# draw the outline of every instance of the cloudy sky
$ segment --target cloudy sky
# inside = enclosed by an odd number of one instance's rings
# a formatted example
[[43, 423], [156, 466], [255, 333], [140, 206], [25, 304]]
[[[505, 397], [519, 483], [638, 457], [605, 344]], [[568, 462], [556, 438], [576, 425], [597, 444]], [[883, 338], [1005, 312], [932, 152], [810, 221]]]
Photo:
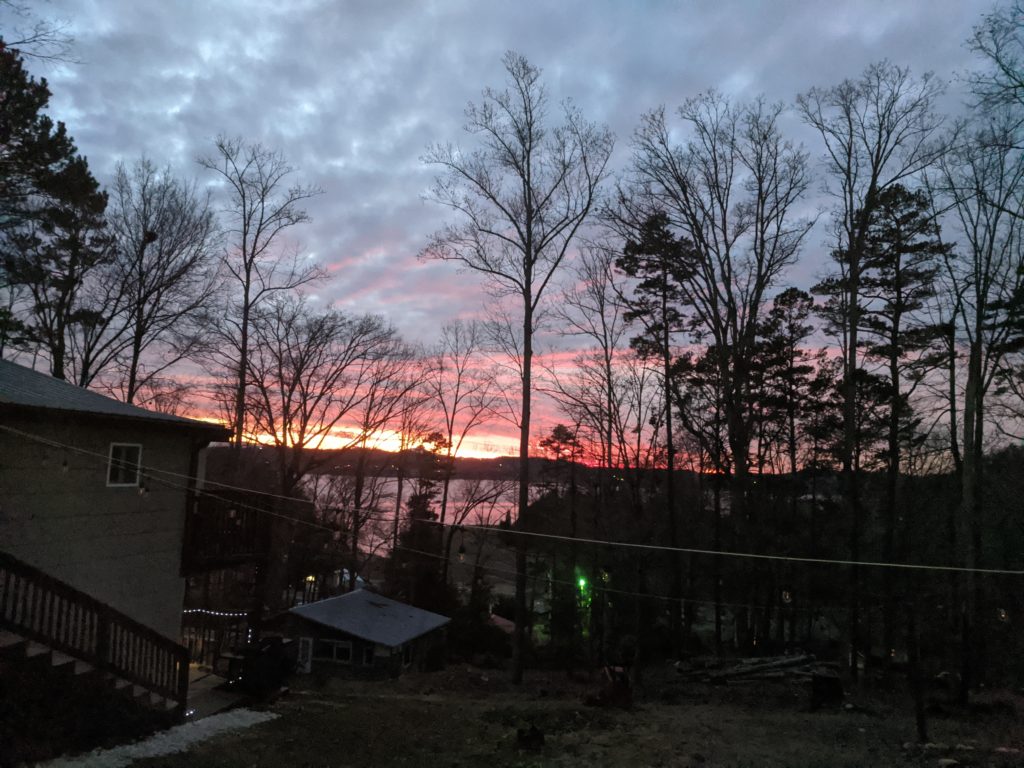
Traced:
[[[346, 308], [386, 314], [411, 339], [428, 342], [446, 319], [478, 313], [485, 299], [478, 280], [448, 264], [418, 262], [417, 254], [448, 214], [422, 197], [436, 172], [419, 161], [426, 146], [439, 140], [464, 142], [462, 109], [488, 85], [502, 86], [501, 56], [508, 48], [523, 53], [541, 69], [553, 102], [570, 96], [591, 120], [607, 123], [618, 138], [614, 166], [621, 168], [640, 114], [661, 104], [671, 107], [711, 87], [739, 97], [765, 96], [788, 103], [811, 86], [830, 86], [883, 58], [951, 80], [947, 108], [956, 110], [963, 97], [954, 76], [976, 64], [963, 42], [992, 2], [973, 0], [758, 0], [487, 2], [480, 0], [367, 1], [321, 0], [52, 0], [36, 5], [40, 16], [65, 19], [75, 39], [76, 64], [34, 68], [52, 84], [51, 114], [64, 121], [99, 178], [107, 181], [117, 160], [130, 161], [142, 155], [204, 181], [195, 157], [209, 152], [217, 134], [238, 135], [283, 151], [300, 171], [299, 177], [326, 190], [307, 207], [314, 221], [295, 233], [303, 247], [330, 266], [334, 277], [322, 296]], [[813, 234], [791, 281], [806, 288], [822, 267], [825, 232]], [[793, 117], [786, 128], [818, 158], [821, 148]]]

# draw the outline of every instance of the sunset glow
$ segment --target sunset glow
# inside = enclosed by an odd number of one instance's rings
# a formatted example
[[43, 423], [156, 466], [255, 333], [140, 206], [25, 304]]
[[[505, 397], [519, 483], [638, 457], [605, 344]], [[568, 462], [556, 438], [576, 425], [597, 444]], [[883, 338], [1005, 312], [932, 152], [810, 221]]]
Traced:
[[[480, 458], [487, 459], [514, 456], [518, 455], [518, 439], [505, 435], [486, 433], [465, 441], [455, 455], [460, 458]], [[325, 437], [322, 442], [309, 446], [325, 450], [341, 450], [355, 447], [356, 430], [339, 427]], [[384, 430], [369, 438], [366, 447], [397, 453], [401, 447], [401, 434], [393, 430]], [[255, 439], [258, 444], [269, 446], [275, 445], [275, 440], [269, 433]], [[222, 421], [208, 417], [195, 416], [198, 420], [223, 424]]]

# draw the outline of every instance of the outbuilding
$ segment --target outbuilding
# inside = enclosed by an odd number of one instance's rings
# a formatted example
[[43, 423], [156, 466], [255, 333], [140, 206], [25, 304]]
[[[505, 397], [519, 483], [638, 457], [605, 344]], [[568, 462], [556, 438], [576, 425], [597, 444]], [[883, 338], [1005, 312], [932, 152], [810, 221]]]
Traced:
[[390, 599], [365, 589], [358, 589], [346, 594], [295, 607], [281, 618], [281, 625], [287, 635], [298, 643], [298, 672], [370, 678], [396, 677], [409, 668], [422, 669], [440, 666], [444, 655], [446, 625], [450, 622], [449, 618]]

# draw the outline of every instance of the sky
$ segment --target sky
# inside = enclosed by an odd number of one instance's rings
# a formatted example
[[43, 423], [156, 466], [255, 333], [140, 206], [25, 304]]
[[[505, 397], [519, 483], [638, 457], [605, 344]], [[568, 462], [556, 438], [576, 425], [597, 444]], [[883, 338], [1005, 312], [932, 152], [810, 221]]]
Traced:
[[[711, 87], [740, 99], [764, 96], [788, 104], [810, 87], [833, 85], [883, 58], [951, 81], [946, 107], [956, 112], [964, 98], [956, 76], [978, 64], [963, 42], [992, 3], [973, 0], [770, 0], [649, 0], [561, 0], [557, 2], [265, 0], [50, 0], [33, 4], [39, 17], [64, 20], [75, 39], [72, 64], [31, 66], [51, 83], [51, 115], [65, 122], [100, 182], [109, 182], [117, 161], [131, 162], [143, 155], [203, 184], [211, 181], [195, 160], [211, 152], [216, 135], [238, 136], [282, 151], [297, 169], [294, 180], [321, 186], [325, 192], [306, 206], [312, 221], [291, 233], [297, 244], [328, 267], [333, 279], [317, 290], [320, 300], [348, 310], [385, 314], [410, 341], [430, 344], [445, 321], [480, 315], [488, 299], [478, 278], [449, 263], [420, 261], [416, 256], [450, 214], [425, 196], [437, 171], [420, 160], [429, 144], [449, 141], [472, 147], [462, 127], [465, 105], [479, 99], [484, 86], [503, 86], [502, 53], [516, 50], [540, 68], [553, 105], [570, 97], [588, 119], [608, 125], [617, 138], [611, 171], [621, 172], [630, 156], [630, 138], [643, 113], [662, 104], [669, 109]], [[823, 270], [827, 234], [819, 224], [787, 281], [806, 289]], [[818, 161], [822, 147], [794, 115], [787, 115], [783, 128]], [[494, 427], [484, 442], [508, 444], [510, 429]], [[827, 206], [817, 183], [807, 204]], [[557, 416], [550, 408], [540, 416], [553, 424]]]

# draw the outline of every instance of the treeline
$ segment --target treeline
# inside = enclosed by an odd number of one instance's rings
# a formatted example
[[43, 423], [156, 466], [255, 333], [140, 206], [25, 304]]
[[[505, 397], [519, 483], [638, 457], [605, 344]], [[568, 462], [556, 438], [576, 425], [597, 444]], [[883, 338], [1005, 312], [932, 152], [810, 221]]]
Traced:
[[[964, 114], [942, 114], [946, 83], [883, 60], [853, 78], [800, 93], [792, 107], [758, 98], [746, 102], [712, 91], [689, 99], [673, 113], [659, 107], [643, 116], [631, 140], [628, 166], [613, 177], [608, 168], [613, 141], [605, 128], [587, 122], [570, 103], [555, 124], [538, 70], [518, 55], [507, 54], [508, 88], [484, 91], [484, 103], [467, 108], [467, 130], [478, 139], [475, 152], [440, 144], [426, 158], [442, 168], [433, 196], [456, 215], [423, 252], [482, 273], [502, 302], [495, 325], [521, 391], [515, 420], [521, 431], [519, 518], [525, 526], [532, 506], [526, 496], [532, 393], [542, 387], [559, 399], [568, 421], [553, 438], [571, 457], [607, 468], [595, 498], [612, 539], [762, 554], [780, 552], [850, 561], [826, 575], [840, 613], [851, 675], [873, 641], [868, 603], [882, 606], [881, 646], [917, 647], [923, 612], [941, 611], [949, 626], [928, 629], [959, 649], [962, 698], [983, 673], [986, 633], [1008, 614], [993, 609], [978, 568], [1018, 568], [1019, 561], [990, 549], [992, 524], [1019, 511], [993, 508], [984, 457], [1021, 427], [1024, 255], [1021, 251], [1024, 87], [1019, 68], [1019, 6], [983, 17], [968, 43], [979, 56], [979, 69], [968, 76]], [[709, 601], [720, 607], [723, 591], [736, 603], [736, 643], [746, 652], [765, 634], [775, 597], [760, 592], [780, 579], [758, 560], [720, 558], [697, 569], [679, 553], [647, 564], [668, 573], [668, 647], [681, 651], [690, 622], [683, 607]], [[554, 315], [558, 329], [590, 342], [573, 365], [535, 370], [535, 336]], [[817, 220], [828, 231], [829, 267], [809, 293], [785, 285], [787, 272], [807, 249]], [[517, 537], [514, 677], [520, 678], [528, 623], [528, 538]], [[832, 503], [830, 539], [793, 546], [817, 504]], [[820, 139], [810, 151], [787, 139], [783, 125], [796, 116]], [[809, 479], [835, 473], [841, 481], [830, 497], [807, 496]], [[696, 469], [705, 491], [685, 494], [672, 467]], [[909, 580], [899, 562], [964, 568], [954, 577], [936, 569]], [[814, 213], [809, 192], [823, 186], [833, 203], [826, 212]], [[571, 554], [563, 582], [572, 586], [577, 546], [549, 544]], [[711, 595], [694, 589], [712, 565], [716, 574]], [[550, 302], [556, 275], [563, 271], [570, 288]], [[629, 485], [626, 497], [611, 488], [616, 473]], [[709, 500], [716, 512], [711, 526], [699, 522]], [[891, 564], [868, 572], [856, 563], [869, 559]], [[939, 526], [946, 534], [938, 550], [928, 543]], [[630, 590], [644, 594], [644, 564]], [[624, 500], [632, 505], [633, 518], [621, 516]]]

